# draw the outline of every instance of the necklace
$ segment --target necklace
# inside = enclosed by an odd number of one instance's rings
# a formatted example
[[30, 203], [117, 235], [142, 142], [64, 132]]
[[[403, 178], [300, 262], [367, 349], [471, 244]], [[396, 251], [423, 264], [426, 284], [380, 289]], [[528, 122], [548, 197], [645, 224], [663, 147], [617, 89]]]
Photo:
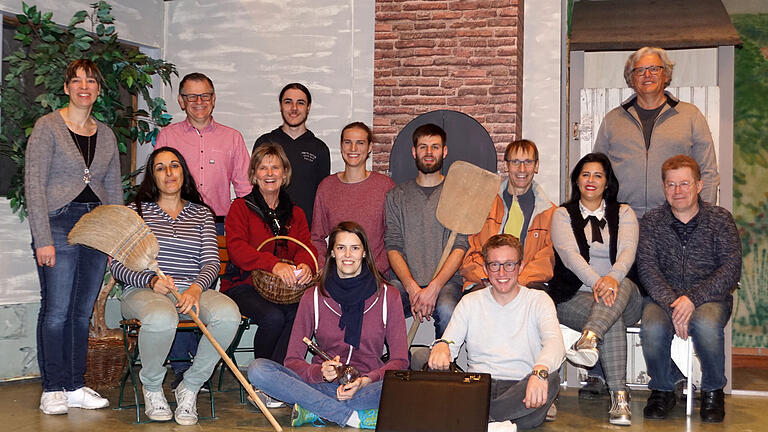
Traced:
[[[92, 180], [92, 175], [89, 168], [92, 161], [88, 160], [90, 156], [91, 148], [91, 139], [93, 135], [88, 135], [86, 151], [84, 153], [76, 136], [83, 136], [76, 133], [74, 130], [80, 130], [86, 126], [79, 126], [69, 119], [69, 112], [66, 107], [67, 111], [62, 110], [62, 117], [67, 125], [71, 128], [70, 130], [77, 145], [78, 149], [83, 157], [86, 166], [83, 170], [82, 179], [87, 186]], [[87, 129], [85, 133], [89, 132]]]
[[91, 181], [92, 177], [89, 168], [90, 164], [88, 160], [90, 155], [91, 147], [91, 137], [93, 136], [88, 136], [87, 147], [86, 153], [84, 154], [84, 158], [86, 163], [86, 167], [84, 169], [82, 179], [87, 186]]
[[70, 130], [70, 134], [75, 142], [76, 146], [83, 157], [85, 167], [83, 170], [82, 179], [87, 186], [92, 180], [92, 175], [89, 168], [92, 161], [88, 160], [90, 156], [91, 148], [91, 140], [92, 136], [87, 136], [87, 144], [85, 150], [83, 150], [81, 144], [83, 135], [79, 135], [74, 132]]

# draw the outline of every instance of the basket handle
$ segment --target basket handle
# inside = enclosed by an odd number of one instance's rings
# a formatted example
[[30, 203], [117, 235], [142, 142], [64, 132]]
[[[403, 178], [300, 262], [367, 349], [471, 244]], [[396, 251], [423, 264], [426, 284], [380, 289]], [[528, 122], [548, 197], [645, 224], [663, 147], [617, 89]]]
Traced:
[[305, 249], [309, 254], [314, 262], [315, 268], [315, 273], [319, 272], [318, 262], [315, 256], [309, 248], [305, 244], [298, 240], [292, 237], [288, 236], [278, 235], [280, 236], [274, 236], [263, 241], [256, 249], [259, 251], [266, 244], [273, 241], [280, 240], [288, 240], [293, 242]]

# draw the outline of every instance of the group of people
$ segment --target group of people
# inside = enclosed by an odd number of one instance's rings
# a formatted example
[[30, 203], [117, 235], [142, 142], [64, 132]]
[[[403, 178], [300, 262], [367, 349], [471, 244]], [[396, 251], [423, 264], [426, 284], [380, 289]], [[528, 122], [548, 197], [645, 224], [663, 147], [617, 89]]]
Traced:
[[[257, 139], [250, 157], [240, 132], [212, 120], [216, 97], [212, 80], [199, 72], [187, 75], [180, 81], [178, 101], [187, 118], [160, 131], [136, 199], [128, 205], [145, 219], [160, 243], [158, 262], [167, 277], [131, 270], [112, 259], [111, 272], [127, 286], [120, 301], [123, 317], [140, 319], [141, 382], [147, 417], [187, 425], [197, 423], [196, 397], [219, 360], [210, 342], [175, 334], [178, 320], [194, 309], [222, 347], [231, 343], [243, 313], [257, 325], [248, 377], [268, 407], [293, 406], [292, 425], [328, 423], [374, 429], [384, 371], [411, 365], [404, 318], [434, 321], [436, 335], [427, 366], [445, 370], [465, 346], [469, 371], [492, 374], [489, 431], [528, 429], [555, 418], [560, 366], [565, 359], [593, 370], [583, 395], [610, 394], [609, 422], [618, 425], [632, 424], [626, 376], [626, 327], [641, 320], [643, 351], [651, 378], [644, 418], [664, 419], [676, 405], [675, 384], [684, 378], [670, 360], [672, 336], [691, 337], [702, 364], [702, 420], [712, 423], [724, 420], [724, 329], [732, 309], [731, 292], [740, 277], [741, 246], [732, 215], [715, 204], [718, 181], [714, 147], [705, 119], [695, 107], [666, 94], [674, 66], [662, 49], [645, 47], [628, 57], [624, 76], [636, 94], [605, 116], [593, 151], [576, 164], [570, 176], [570, 199], [558, 207], [533, 179], [539, 168], [539, 150], [531, 140], [517, 140], [503, 152], [507, 173], [481, 232], [469, 236], [458, 234], [442, 265], [440, 258], [451, 234], [435, 217], [444, 179], [441, 170], [450, 139], [439, 125], [425, 124], [414, 130], [412, 154], [418, 171], [415, 179], [396, 186], [390, 178], [365, 168], [374, 141], [370, 127], [356, 121], [341, 130], [340, 148], [345, 170], [330, 175], [329, 148], [305, 127], [312, 100], [309, 90], [299, 82], [286, 85], [278, 96], [283, 125]], [[38, 354], [43, 386], [40, 408], [46, 414], [64, 414], [71, 408], [97, 409], [109, 403], [83, 382], [89, 319], [107, 259], [102, 253], [66, 242], [66, 235], [78, 218], [100, 204], [122, 204], [118, 156], [112, 131], [89, 115], [100, 89], [100, 73], [93, 63], [82, 59], [68, 66], [65, 87], [71, 104], [38, 120], [27, 145], [26, 191], [42, 296], [38, 330]], [[278, 304], [255, 290], [252, 271], [270, 272], [286, 286], [307, 288], [298, 304]], [[187, 370], [179, 369], [173, 387], [178, 406], [172, 411], [162, 389], [168, 352], [194, 357]], [[231, 264], [220, 278], [216, 236], [225, 236]], [[305, 338], [313, 339], [332, 359], [314, 358], [307, 364]], [[339, 385], [338, 366], [354, 365], [361, 377]], [[582, 333], [571, 347], [564, 346], [560, 323]], [[275, 236], [289, 236], [306, 246], [280, 239]]]

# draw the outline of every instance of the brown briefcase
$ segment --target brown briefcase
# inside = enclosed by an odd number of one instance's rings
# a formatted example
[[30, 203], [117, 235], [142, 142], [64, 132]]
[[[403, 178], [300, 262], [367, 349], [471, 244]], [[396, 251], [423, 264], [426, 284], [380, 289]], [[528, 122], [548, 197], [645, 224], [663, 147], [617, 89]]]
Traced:
[[384, 432], [486, 432], [488, 423], [491, 379], [490, 374], [475, 373], [432, 372], [403, 370], [393, 371], [386, 371], [383, 383], [376, 430]]

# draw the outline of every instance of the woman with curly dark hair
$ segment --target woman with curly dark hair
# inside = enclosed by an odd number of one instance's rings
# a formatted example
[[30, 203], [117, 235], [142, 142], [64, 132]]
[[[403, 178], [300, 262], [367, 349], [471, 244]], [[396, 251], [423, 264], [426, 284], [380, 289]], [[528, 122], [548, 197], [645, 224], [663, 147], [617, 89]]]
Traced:
[[[138, 340], [142, 363], [139, 375], [142, 383], [146, 414], [151, 420], [164, 421], [174, 418], [181, 425], [197, 424], [196, 398], [204, 382], [208, 380], [219, 360], [219, 355], [207, 339], [201, 340], [192, 365], [184, 374], [183, 380], [174, 391], [177, 403], [176, 411], [172, 412], [163, 393], [162, 384], [166, 371], [164, 363], [173, 342], [179, 319], [194, 309], [213, 336], [223, 346], [229, 346], [241, 319], [237, 305], [230, 299], [211, 288], [215, 282], [220, 267], [213, 212], [203, 202], [184, 159], [178, 151], [171, 147], [163, 147], [152, 152], [148, 157], [145, 175], [135, 201], [129, 206], [140, 214], [157, 238], [159, 245], [158, 264], [168, 278], [161, 278], [149, 270], [138, 272], [130, 270], [116, 260], [112, 260], [111, 269], [115, 277], [127, 285], [121, 299], [122, 315], [128, 319], [139, 319], [142, 324]], [[178, 301], [170, 292], [179, 292]]]

